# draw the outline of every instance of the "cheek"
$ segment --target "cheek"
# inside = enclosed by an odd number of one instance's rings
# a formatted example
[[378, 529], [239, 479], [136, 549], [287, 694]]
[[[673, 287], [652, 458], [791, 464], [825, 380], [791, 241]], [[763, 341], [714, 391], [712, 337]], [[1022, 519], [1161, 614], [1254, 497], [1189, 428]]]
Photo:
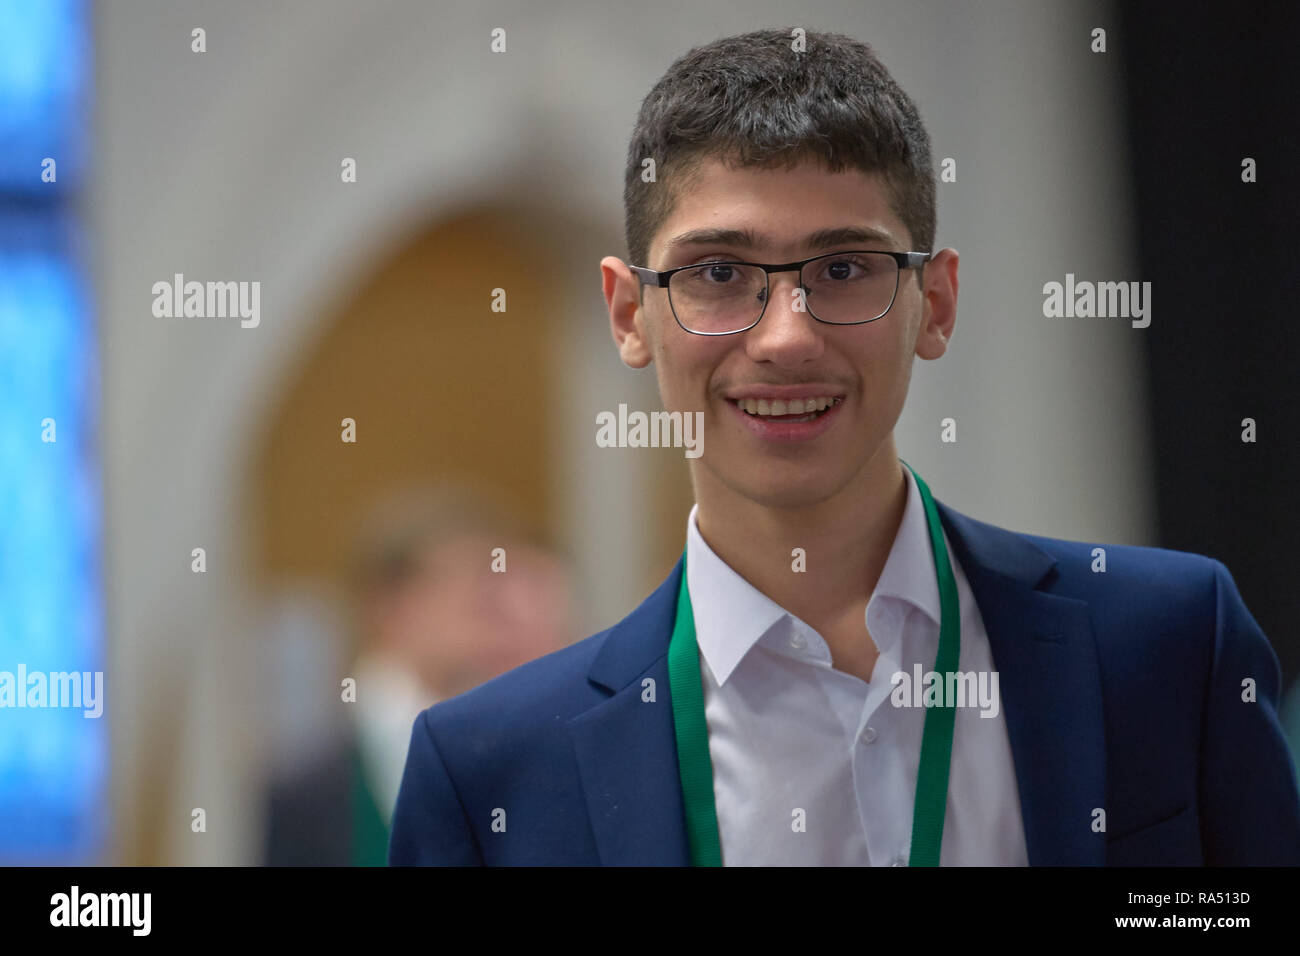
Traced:
[[889, 333], [881, 336], [863, 356], [863, 360], [873, 379], [882, 383], [895, 383], [906, 377], [907, 367], [912, 359], [913, 347], [909, 343], [909, 337], [905, 331], [901, 333], [891, 329], [882, 329], [879, 331]]
[[705, 410], [709, 405], [710, 387], [714, 373], [720, 368], [721, 356], [726, 353], [719, 349], [707, 347], [712, 343], [702, 342], [703, 348], [690, 341], [678, 347], [665, 347], [656, 351], [661, 395], [666, 405], [676, 409]]
[[855, 347], [846, 353], [846, 359], [852, 366], [859, 378], [863, 389], [870, 392], [888, 387], [888, 383], [893, 379], [898, 360], [895, 341], [882, 336], [864, 342], [854, 343]]

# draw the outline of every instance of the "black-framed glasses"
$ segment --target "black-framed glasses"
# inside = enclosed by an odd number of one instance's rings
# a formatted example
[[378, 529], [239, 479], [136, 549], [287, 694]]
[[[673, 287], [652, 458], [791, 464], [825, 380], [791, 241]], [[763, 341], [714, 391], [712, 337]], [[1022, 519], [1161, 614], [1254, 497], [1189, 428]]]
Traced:
[[708, 260], [664, 271], [630, 266], [644, 284], [668, 290], [669, 303], [678, 325], [686, 331], [701, 335], [726, 335], [745, 331], [756, 326], [765, 313], [770, 296], [770, 274], [798, 270], [800, 278], [792, 308], [809, 313], [816, 321], [834, 325], [859, 325], [882, 318], [895, 302], [901, 270], [921, 267], [932, 258], [929, 252], [854, 251], [823, 254], [799, 261], [775, 265], [726, 260]]

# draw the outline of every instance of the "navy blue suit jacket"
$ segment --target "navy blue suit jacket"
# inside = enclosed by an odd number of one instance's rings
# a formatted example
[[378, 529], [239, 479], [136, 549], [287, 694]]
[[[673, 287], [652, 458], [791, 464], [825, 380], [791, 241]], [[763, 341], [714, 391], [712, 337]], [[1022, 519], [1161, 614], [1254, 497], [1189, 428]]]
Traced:
[[[1153, 548], [1106, 546], [1106, 572], [1092, 572], [1094, 545], [1016, 533], [969, 518], [936, 501], [940, 517], [979, 607], [990, 640], [1013, 757], [1030, 865], [1227, 865], [1300, 863], [1300, 807], [1295, 772], [1276, 713], [1280, 680], [1278, 660], [1223, 564], [1204, 556]], [[388, 860], [395, 865], [688, 865], [689, 855], [675, 744], [666, 658], [682, 569], [682, 562], [632, 614], [613, 627], [425, 710], [415, 721], [394, 819]], [[1105, 832], [1094, 831], [1094, 808], [1105, 809]], [[1243, 701], [1245, 679], [1254, 680], [1256, 700]], [[647, 678], [653, 679], [654, 702], [643, 701]]]

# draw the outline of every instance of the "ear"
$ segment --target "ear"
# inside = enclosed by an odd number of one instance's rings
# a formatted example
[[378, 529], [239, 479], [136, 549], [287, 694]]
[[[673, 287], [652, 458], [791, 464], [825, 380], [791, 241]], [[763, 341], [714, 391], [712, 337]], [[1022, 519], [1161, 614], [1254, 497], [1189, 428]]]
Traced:
[[915, 350], [916, 355], [923, 359], [932, 360], [939, 358], [945, 353], [955, 325], [958, 284], [958, 271], [959, 255], [955, 249], [945, 248], [936, 254], [924, 267], [920, 274], [924, 300], [921, 327], [918, 334]]
[[639, 369], [649, 365], [652, 359], [652, 349], [646, 332], [641, 301], [640, 281], [622, 260], [608, 255], [600, 263], [603, 291], [609, 313], [612, 336], [618, 348], [621, 360], [630, 367]]

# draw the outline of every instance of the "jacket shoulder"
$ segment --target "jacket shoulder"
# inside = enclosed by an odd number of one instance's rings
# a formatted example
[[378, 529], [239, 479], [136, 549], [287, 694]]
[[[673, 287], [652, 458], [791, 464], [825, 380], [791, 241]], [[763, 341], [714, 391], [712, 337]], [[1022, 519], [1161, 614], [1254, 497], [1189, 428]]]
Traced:
[[1218, 577], [1232, 578], [1221, 561], [1202, 554], [1158, 547], [1060, 538], [1009, 529], [976, 519], [947, 508], [947, 514], [963, 540], [963, 550], [979, 559], [995, 552], [1008, 552], [1011, 547], [1033, 549], [1045, 558], [1043, 567], [1051, 566], [1052, 576], [1048, 583], [1054, 592], [1086, 599], [1104, 594], [1115, 597], [1117, 589], [1159, 593], [1163, 597], [1179, 597], [1185, 600], [1190, 594], [1213, 595]]
[[496, 737], [513, 730], [535, 727], [538, 721], [563, 722], [606, 697], [590, 684], [587, 674], [613, 628], [609, 628], [514, 668], [472, 689], [427, 708], [420, 716], [440, 737], [445, 733], [454, 739], [465, 739], [467, 735]]

